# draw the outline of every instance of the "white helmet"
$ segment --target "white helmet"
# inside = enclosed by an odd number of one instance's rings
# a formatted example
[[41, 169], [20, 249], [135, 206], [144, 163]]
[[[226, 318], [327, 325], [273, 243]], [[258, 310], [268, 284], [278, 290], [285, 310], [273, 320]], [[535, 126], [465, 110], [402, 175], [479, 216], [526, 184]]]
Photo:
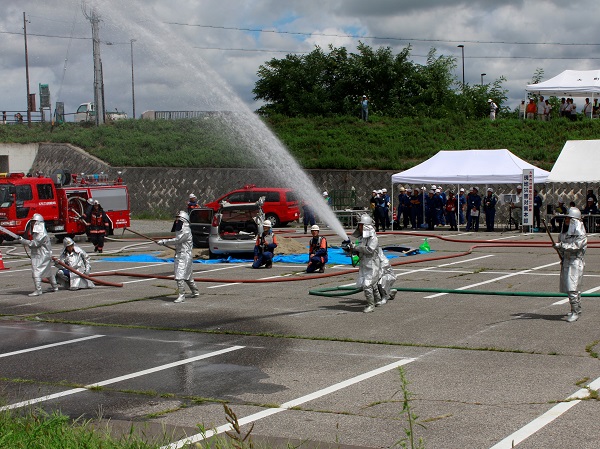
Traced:
[[192, 193], [189, 195], [189, 199], [193, 199], [196, 198], [196, 195]]
[[382, 191], [382, 193], [387, 193], [387, 189], [385, 188], [383, 188]]
[[362, 215], [360, 219], [359, 224], [368, 225], [372, 225], [372, 219], [369, 215], [365, 214], [363, 215]]
[[320, 230], [319, 226], [315, 224], [316, 225], [312, 225], [310, 230], [313, 231], [320, 231]]
[[272, 227], [272, 222], [269, 220], [264, 220], [263, 225], [263, 227], [270, 227], [268, 228]]
[[65, 237], [63, 241], [64, 248], [68, 248], [67, 247], [75, 244], [74, 240], [73, 239], [69, 237]]
[[581, 212], [578, 208], [574, 207], [572, 207], [568, 209], [567, 216], [568, 217], [581, 220]]
[[321, 194], [325, 197], [328, 196], [328, 192], [326, 191], [325, 191]]
[[44, 221], [44, 219], [42, 215], [38, 213], [36, 213], [32, 216], [32, 220], [37, 221]]
[[176, 214], [176, 218], [178, 218], [182, 220], [184, 220], [189, 223], [190, 221], [188, 213], [184, 211], [179, 211], [177, 215]]

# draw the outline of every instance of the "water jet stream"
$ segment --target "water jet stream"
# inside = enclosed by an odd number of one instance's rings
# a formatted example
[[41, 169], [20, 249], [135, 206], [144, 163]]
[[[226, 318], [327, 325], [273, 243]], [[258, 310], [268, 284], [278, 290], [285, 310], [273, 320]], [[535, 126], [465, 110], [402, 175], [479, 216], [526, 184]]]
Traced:
[[155, 62], [157, 72], [165, 72], [165, 82], [174, 86], [185, 83], [185, 91], [190, 94], [176, 99], [181, 108], [187, 106], [192, 110], [206, 109], [223, 112], [222, 117], [229, 131], [236, 139], [241, 139], [261, 167], [282, 185], [294, 189], [300, 198], [308, 201], [318, 217], [327, 224], [332, 231], [344, 240], [348, 238], [342, 225], [307, 174], [302, 169], [280, 140], [274, 135], [257, 115], [240, 99], [217, 73], [204, 60], [194, 55], [198, 52], [157, 18], [149, 16], [147, 6], [136, 0], [126, 2], [114, 0], [93, 0], [88, 3], [96, 9], [101, 17], [103, 28], [110, 28], [109, 34], [125, 34], [125, 39], [136, 38], [136, 51], [141, 51], [150, 56]]

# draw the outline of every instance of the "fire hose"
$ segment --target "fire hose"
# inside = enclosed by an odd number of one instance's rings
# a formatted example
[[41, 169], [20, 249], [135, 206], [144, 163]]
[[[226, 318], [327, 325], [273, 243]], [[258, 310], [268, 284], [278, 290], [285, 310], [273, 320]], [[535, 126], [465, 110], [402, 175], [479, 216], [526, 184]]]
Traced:
[[[150, 237], [135, 231], [129, 228], [125, 227], [124, 230], [126, 230], [145, 239], [157, 244], [158, 244], [157, 241]], [[165, 244], [166, 245], [161, 245], [174, 251], [176, 251], [176, 249], [170, 246]]]
[[123, 283], [115, 283], [96, 279], [96, 277], [92, 276], [82, 273], [66, 264], [61, 261], [56, 257], [52, 257], [52, 260], [57, 264], [75, 274], [85, 279], [98, 284], [101, 285], [117, 287], [123, 287]]

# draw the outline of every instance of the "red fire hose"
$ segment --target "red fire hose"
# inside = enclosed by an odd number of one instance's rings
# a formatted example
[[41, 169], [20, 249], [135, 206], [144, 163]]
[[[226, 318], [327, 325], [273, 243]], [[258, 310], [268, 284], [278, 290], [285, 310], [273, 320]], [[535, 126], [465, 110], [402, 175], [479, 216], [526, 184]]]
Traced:
[[101, 285], [117, 287], [123, 287], [123, 283], [114, 283], [106, 281], [98, 280], [95, 277], [84, 274], [65, 264], [56, 257], [52, 257], [52, 260], [57, 264], [68, 270], [73, 273], [85, 279], [98, 284]]

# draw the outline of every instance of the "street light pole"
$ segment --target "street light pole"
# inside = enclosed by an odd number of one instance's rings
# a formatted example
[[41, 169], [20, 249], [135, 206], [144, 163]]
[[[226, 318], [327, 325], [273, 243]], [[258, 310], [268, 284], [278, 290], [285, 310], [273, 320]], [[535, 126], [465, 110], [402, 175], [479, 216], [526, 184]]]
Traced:
[[132, 93], [132, 101], [133, 119], [137, 118], [136, 117], [135, 104], [135, 99], [134, 78], [134, 69], [133, 48], [133, 44], [136, 40], [131, 38], [130, 42], [131, 54], [131, 71]]
[[481, 73], [481, 83], [482, 87], [484, 83], [483, 77], [484, 78], [485, 75], [486, 77], [486, 73]]
[[461, 48], [462, 56], [462, 83], [464, 89], [465, 81], [465, 77], [464, 58], [464, 46], [465, 45], [461, 44], [456, 47]]
[[27, 22], [26, 17], [26, 13], [23, 11], [24, 31], [25, 58], [26, 77], [27, 91], [27, 118], [28, 126], [31, 127], [31, 106], [30, 85], [29, 72], [28, 57], [27, 34], [26, 24]]

